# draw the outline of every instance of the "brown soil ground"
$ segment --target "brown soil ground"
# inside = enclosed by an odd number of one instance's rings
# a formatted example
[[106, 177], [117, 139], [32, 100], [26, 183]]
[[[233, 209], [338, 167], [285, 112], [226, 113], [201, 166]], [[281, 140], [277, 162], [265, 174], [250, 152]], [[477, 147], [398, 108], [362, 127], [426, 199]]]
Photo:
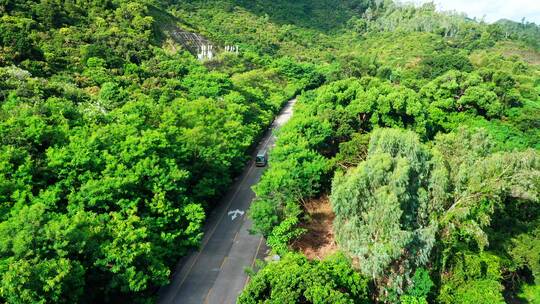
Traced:
[[334, 216], [328, 196], [324, 195], [322, 197], [308, 201], [305, 205], [306, 210], [309, 217], [308, 221], [301, 226], [308, 230], [302, 237], [293, 244], [294, 249], [301, 251], [310, 259], [316, 259], [320, 260], [336, 252], [338, 248], [334, 240], [333, 225]]
[[496, 47], [498, 47], [504, 55], [508, 57], [516, 55], [525, 61], [531, 64], [536, 65], [540, 65], [540, 52], [537, 51], [531, 48], [524, 47], [512, 42], [499, 42]]

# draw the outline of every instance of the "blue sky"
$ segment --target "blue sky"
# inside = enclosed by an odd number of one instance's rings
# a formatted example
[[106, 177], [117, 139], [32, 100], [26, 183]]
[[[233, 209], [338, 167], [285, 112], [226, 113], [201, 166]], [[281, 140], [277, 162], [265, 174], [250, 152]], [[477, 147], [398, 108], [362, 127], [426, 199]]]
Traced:
[[478, 19], [484, 18], [485, 22], [494, 22], [500, 19], [504, 18], [520, 22], [524, 16], [528, 21], [540, 24], [540, 0], [436, 0], [432, 1], [428, 0], [415, 0], [410, 2], [417, 3], [434, 2], [440, 10], [454, 10], [465, 13], [471, 18], [475, 17]]

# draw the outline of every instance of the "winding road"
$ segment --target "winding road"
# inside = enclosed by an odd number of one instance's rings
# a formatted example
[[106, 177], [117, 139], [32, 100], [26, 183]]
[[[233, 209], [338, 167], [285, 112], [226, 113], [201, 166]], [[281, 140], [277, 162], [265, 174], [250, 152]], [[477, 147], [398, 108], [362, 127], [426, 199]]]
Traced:
[[[158, 304], [223, 304], [236, 303], [237, 298], [249, 280], [245, 268], [253, 267], [256, 259], [264, 257], [267, 250], [263, 236], [250, 234], [251, 222], [247, 217], [246, 212], [255, 196], [251, 188], [258, 182], [265, 168], [256, 167], [251, 160], [217, 208], [209, 215], [205, 228], [205, 235], [200, 250], [188, 255], [179, 262], [170, 284], [159, 291]], [[271, 128], [267, 131], [256, 150], [269, 149], [273, 146], [276, 138], [273, 134], [274, 130], [280, 127], [290, 119], [296, 98], [288, 102], [274, 121]]]

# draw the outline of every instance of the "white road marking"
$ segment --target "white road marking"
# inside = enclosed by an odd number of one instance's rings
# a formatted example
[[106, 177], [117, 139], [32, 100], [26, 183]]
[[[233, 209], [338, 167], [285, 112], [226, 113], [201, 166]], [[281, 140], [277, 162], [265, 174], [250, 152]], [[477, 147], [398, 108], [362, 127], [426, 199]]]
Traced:
[[243, 216], [245, 212], [246, 211], [244, 211], [237, 209], [236, 210], [230, 211], [228, 213], [229, 216], [231, 216], [231, 220], [234, 221], [237, 217], [238, 215]]

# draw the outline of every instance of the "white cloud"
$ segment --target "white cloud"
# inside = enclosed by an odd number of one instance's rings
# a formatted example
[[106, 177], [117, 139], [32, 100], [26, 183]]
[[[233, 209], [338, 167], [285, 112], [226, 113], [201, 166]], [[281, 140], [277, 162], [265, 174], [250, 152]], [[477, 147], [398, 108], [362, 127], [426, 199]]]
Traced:
[[[439, 10], [453, 10], [466, 13], [471, 18], [476, 17], [478, 20], [483, 18], [487, 22], [493, 22], [504, 18], [519, 22], [524, 16], [527, 21], [534, 22], [540, 25], [540, 0], [434, 0]], [[419, 3], [432, 2], [431, 0], [417, 0], [412, 3]]]

